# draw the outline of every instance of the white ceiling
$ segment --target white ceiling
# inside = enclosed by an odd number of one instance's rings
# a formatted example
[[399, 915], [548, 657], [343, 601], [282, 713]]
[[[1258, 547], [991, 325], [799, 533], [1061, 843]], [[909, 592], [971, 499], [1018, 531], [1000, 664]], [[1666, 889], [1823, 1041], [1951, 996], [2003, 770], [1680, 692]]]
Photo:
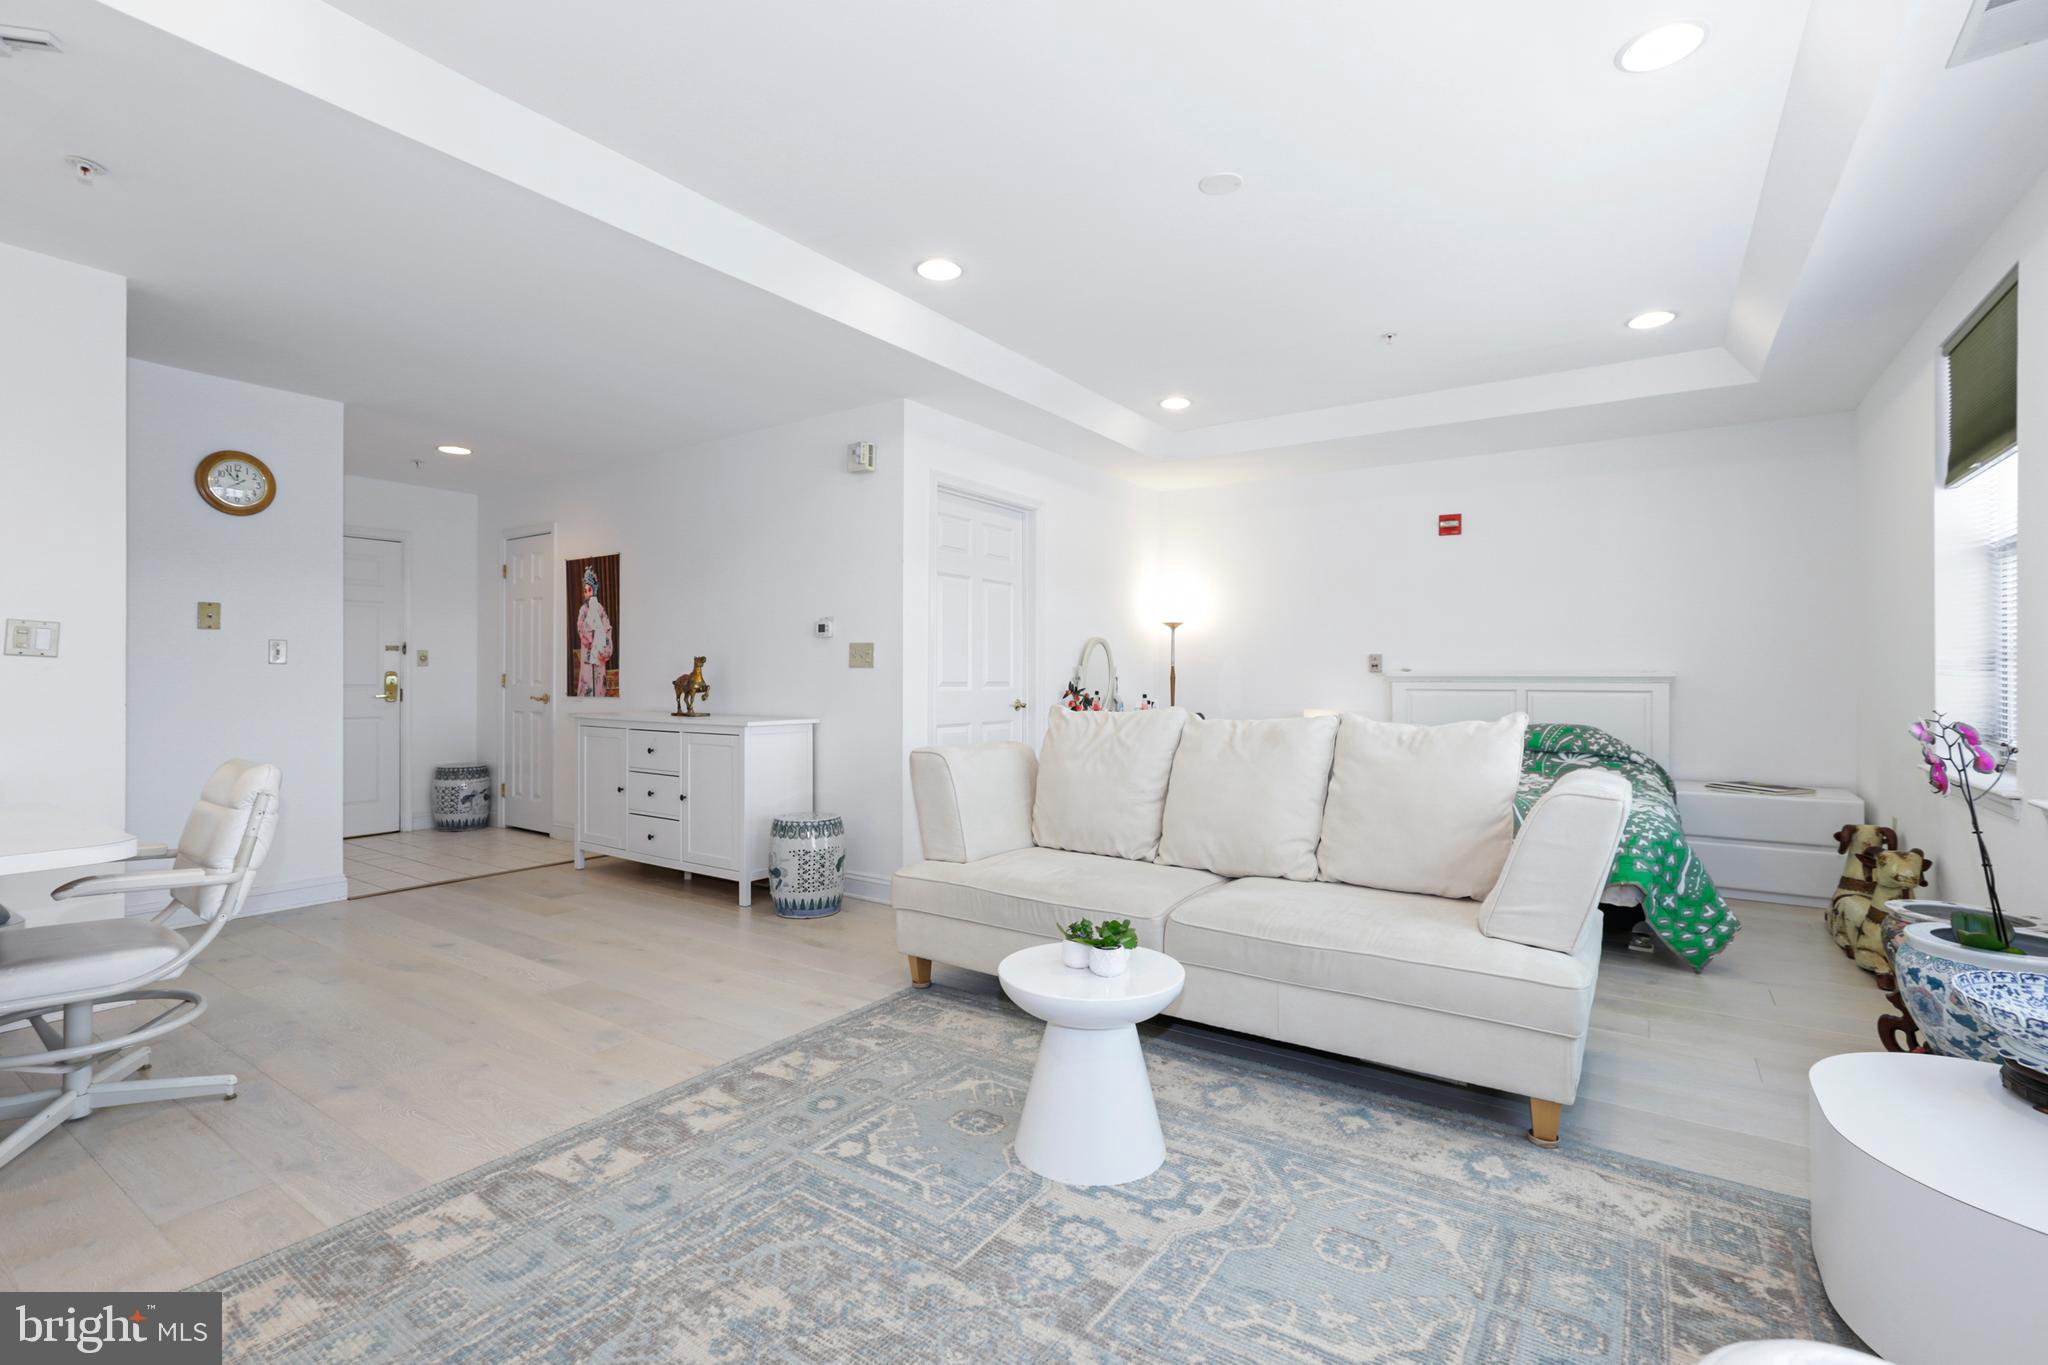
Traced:
[[[199, 8], [171, 0], [0, 0], [0, 21], [55, 29], [67, 51], [0, 61], [0, 239], [129, 275], [134, 354], [347, 401], [350, 469], [444, 484], [645, 456], [708, 437], [893, 397], [916, 397], [1048, 446], [1154, 477], [1236, 476], [1318, 460], [1405, 458], [1846, 407], [2012, 200], [2048, 166], [2048, 48], [1943, 70], [1966, 0], [1704, 0], [1686, 7], [1712, 34], [1699, 55], [1666, 72], [1626, 77], [1611, 62], [1622, 41], [1670, 14], [1634, 0], [1466, 0], [1458, 6], [1216, 0], [703, 4], [592, 0], [568, 10], [530, 0], [219, 0]], [[940, 288], [910, 271], [927, 254], [957, 256], [967, 277]], [[66, 183], [61, 157], [76, 151], [114, 171], [90, 190]], [[1244, 175], [1243, 192], [1210, 199], [1193, 182], [1218, 169]], [[1647, 334], [1620, 324], [1651, 306], [1678, 310], [1678, 324]], [[478, 447], [466, 463], [431, 454], [442, 440]], [[1177, 418], [1154, 406], [1169, 391], [1197, 400]]]

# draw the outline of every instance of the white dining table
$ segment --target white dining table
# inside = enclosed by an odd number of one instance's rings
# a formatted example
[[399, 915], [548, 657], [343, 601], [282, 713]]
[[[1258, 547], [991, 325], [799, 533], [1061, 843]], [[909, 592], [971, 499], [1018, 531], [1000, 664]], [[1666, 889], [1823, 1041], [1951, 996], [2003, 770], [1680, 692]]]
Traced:
[[[117, 862], [134, 856], [140, 846], [136, 835], [54, 805], [42, 803], [0, 803], [0, 877]], [[0, 926], [13, 917], [0, 905]]]

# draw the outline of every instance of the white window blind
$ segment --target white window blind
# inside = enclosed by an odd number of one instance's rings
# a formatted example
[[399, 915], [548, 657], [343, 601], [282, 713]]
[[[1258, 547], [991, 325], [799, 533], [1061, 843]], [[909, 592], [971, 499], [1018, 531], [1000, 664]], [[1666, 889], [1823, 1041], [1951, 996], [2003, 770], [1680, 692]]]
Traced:
[[2016, 446], [1953, 486], [1937, 491], [1936, 656], [1936, 704], [1947, 716], [1975, 724], [1988, 741], [2011, 741], [2017, 730], [2018, 603], [2018, 456]]

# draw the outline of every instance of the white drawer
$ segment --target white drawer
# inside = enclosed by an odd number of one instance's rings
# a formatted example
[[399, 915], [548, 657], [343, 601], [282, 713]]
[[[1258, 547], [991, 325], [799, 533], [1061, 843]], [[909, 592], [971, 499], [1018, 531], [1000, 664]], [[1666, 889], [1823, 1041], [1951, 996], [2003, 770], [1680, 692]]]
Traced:
[[1688, 831], [1688, 843], [1719, 889], [1726, 895], [1771, 899], [1780, 896], [1795, 896], [1824, 902], [1831, 897], [1843, 868], [1843, 858], [1831, 844], [1825, 848], [1695, 837]]
[[679, 861], [682, 853], [681, 825], [678, 820], [633, 813], [627, 816], [626, 850]]
[[630, 731], [627, 753], [628, 767], [633, 770], [675, 774], [680, 772], [680, 735], [673, 731], [635, 730]]
[[1835, 848], [1837, 831], [1844, 825], [1864, 823], [1864, 802], [1855, 793], [1841, 789], [1821, 788], [1812, 795], [1786, 796], [1709, 790], [1703, 782], [1688, 780], [1677, 783], [1681, 819], [1687, 836]]
[[681, 811], [680, 793], [681, 779], [677, 774], [633, 772], [627, 775], [626, 788], [627, 809], [633, 813], [659, 817], [670, 820], [679, 819]]

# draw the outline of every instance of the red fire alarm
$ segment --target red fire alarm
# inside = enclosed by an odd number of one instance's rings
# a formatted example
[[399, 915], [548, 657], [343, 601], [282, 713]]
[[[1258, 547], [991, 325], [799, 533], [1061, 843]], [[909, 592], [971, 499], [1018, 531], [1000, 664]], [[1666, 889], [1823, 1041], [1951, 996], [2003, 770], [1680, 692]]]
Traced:
[[1440, 514], [1438, 521], [1438, 536], [1456, 536], [1462, 534], [1462, 514]]

